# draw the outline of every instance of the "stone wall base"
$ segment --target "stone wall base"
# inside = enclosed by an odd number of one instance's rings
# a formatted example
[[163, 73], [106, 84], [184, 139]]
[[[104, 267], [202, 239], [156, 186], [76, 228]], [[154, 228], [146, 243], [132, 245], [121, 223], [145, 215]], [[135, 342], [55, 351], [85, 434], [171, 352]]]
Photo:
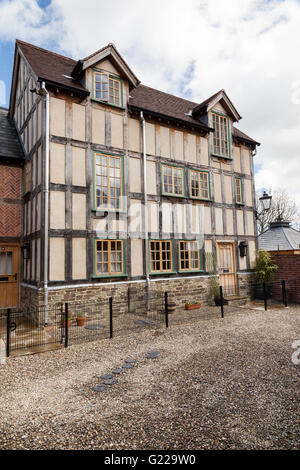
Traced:
[[[127, 282], [119, 283], [96, 284], [92, 286], [74, 286], [70, 287], [62, 286], [61, 288], [49, 289], [48, 294], [48, 304], [50, 309], [55, 307], [59, 304], [68, 302], [71, 308], [73, 304], [81, 304], [86, 305], [91, 304], [98, 304], [108, 309], [109, 302], [109, 298], [113, 297], [113, 308], [114, 314], [120, 314], [129, 312], [136, 313], [146, 313], [147, 307], [147, 291], [146, 282]], [[176, 303], [176, 307], [183, 308], [186, 302], [200, 302], [203, 306], [208, 305], [212, 305], [213, 301], [210, 290], [211, 276], [201, 276], [193, 278], [174, 278], [151, 281], [150, 309], [152, 311], [164, 310], [164, 293], [168, 291], [168, 301]], [[44, 300], [43, 290], [38, 290], [25, 286], [21, 286], [21, 308], [28, 310], [43, 306]], [[238, 274], [238, 282], [239, 294], [250, 298], [251, 294], [251, 274]]]

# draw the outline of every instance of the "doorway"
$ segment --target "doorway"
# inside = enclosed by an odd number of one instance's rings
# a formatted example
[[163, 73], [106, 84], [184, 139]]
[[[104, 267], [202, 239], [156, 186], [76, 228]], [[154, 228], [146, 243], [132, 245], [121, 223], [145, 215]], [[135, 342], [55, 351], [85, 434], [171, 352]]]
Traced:
[[233, 296], [237, 294], [236, 272], [234, 250], [234, 244], [227, 242], [218, 242], [217, 245], [218, 269], [219, 279], [220, 284], [223, 288], [224, 296]]
[[20, 266], [19, 264], [20, 260], [20, 246], [16, 244], [0, 244], [0, 308], [11, 308], [19, 306], [19, 288]]

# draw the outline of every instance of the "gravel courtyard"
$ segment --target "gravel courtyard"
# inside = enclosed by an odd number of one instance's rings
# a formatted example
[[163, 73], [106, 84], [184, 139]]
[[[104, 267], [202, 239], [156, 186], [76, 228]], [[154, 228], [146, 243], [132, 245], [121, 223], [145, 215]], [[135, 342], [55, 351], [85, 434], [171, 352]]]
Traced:
[[[292, 362], [293, 342], [300, 339], [299, 323], [300, 307], [265, 311], [251, 310], [217, 319], [201, 320], [189, 324], [172, 326], [168, 329], [146, 330], [110, 340], [106, 339], [41, 354], [11, 358], [0, 367], [0, 449], [192, 449], [300, 449], [299, 378], [300, 366]], [[93, 387], [102, 383], [101, 375], [120, 367], [126, 358], [136, 359], [135, 367], [116, 377], [118, 383], [101, 392], [92, 391]], [[147, 359], [146, 355], [151, 349], [161, 352], [156, 359]]]

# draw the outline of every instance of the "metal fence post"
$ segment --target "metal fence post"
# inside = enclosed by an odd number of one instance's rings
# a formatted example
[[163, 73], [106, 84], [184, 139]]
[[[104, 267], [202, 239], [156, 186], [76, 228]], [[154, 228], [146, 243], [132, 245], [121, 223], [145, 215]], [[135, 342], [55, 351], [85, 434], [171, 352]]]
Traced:
[[109, 299], [109, 310], [110, 326], [110, 337], [112, 340], [113, 336], [113, 317], [112, 302], [113, 300], [111, 296]]
[[264, 306], [266, 312], [267, 310], [267, 296], [266, 285], [267, 284], [263, 283], [263, 287], [264, 299]]
[[166, 327], [167, 329], [169, 325], [168, 312], [168, 292], [165, 292], [165, 321]]
[[219, 286], [220, 294], [220, 299], [221, 313], [221, 317], [224, 318], [224, 311], [223, 296], [223, 290], [222, 286]]
[[7, 333], [6, 350], [6, 356], [9, 357], [10, 355], [10, 343], [11, 325], [11, 309], [8, 309], [7, 312]]
[[69, 337], [68, 339], [69, 334], [68, 327], [68, 303], [65, 303], [65, 348], [69, 347], [68, 346], [68, 341]]
[[61, 303], [60, 308], [60, 342], [62, 345], [63, 341], [63, 317], [64, 313], [63, 308], [63, 303]]
[[282, 290], [283, 304], [284, 304], [286, 308], [287, 306], [287, 301], [286, 288], [286, 284], [285, 280], [282, 280]]

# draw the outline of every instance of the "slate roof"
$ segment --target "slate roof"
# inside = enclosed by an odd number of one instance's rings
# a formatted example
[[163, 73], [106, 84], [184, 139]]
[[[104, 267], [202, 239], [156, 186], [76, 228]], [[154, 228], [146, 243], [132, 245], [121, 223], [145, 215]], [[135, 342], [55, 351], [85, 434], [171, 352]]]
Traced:
[[289, 250], [300, 250], [300, 232], [290, 227], [289, 222], [279, 221], [271, 223], [269, 229], [263, 233], [259, 235], [258, 240], [259, 248], [268, 251], [276, 251], [280, 250], [284, 251]]
[[85, 95], [89, 94], [88, 90], [78, 82], [72, 79], [66, 77], [71, 77], [71, 74], [77, 62], [77, 61], [67, 57], [19, 40], [16, 40], [16, 44], [18, 45], [36, 74], [40, 80], [56, 85], [76, 91]]
[[[182, 121], [195, 126], [200, 126], [208, 130], [211, 128], [200, 118], [194, 118], [191, 114], [191, 112], [198, 104], [194, 102], [160, 91], [144, 85], [139, 85], [130, 92], [129, 107], [135, 107], [147, 111], [162, 115]], [[233, 136], [239, 140], [254, 145], [260, 145], [259, 143], [235, 127], [233, 125]], [[209, 102], [215, 95], [216, 97], [219, 92], [205, 101]]]
[[[151, 112], [169, 118], [178, 120], [183, 123], [200, 127], [204, 130], [209, 131], [210, 129], [203, 117], [194, 118], [191, 114], [192, 110], [197, 107], [203, 107], [217, 95], [219, 91], [200, 104], [139, 84], [137, 87], [132, 89], [130, 93], [129, 106]], [[80, 61], [75, 60], [67, 57], [47, 50], [20, 40], [16, 40], [16, 44], [21, 50], [39, 79], [44, 81], [49, 84], [67, 89], [85, 95], [89, 95], [89, 90], [84, 87], [79, 81], [71, 77], [75, 67]], [[233, 126], [233, 134], [236, 139], [254, 145], [259, 145], [259, 143], [238, 129]], [[84, 59], [82, 60], [87, 60], [106, 48], [102, 48]]]
[[168, 117], [182, 121], [196, 126], [200, 126], [210, 131], [210, 127], [205, 122], [195, 118], [190, 115], [192, 110], [197, 104], [179, 97], [158, 90], [144, 85], [140, 84], [130, 92], [130, 97], [128, 103], [129, 107], [134, 107]]
[[8, 109], [0, 107], [0, 159], [3, 160], [20, 161], [25, 159], [24, 154], [13, 122], [8, 119]]

